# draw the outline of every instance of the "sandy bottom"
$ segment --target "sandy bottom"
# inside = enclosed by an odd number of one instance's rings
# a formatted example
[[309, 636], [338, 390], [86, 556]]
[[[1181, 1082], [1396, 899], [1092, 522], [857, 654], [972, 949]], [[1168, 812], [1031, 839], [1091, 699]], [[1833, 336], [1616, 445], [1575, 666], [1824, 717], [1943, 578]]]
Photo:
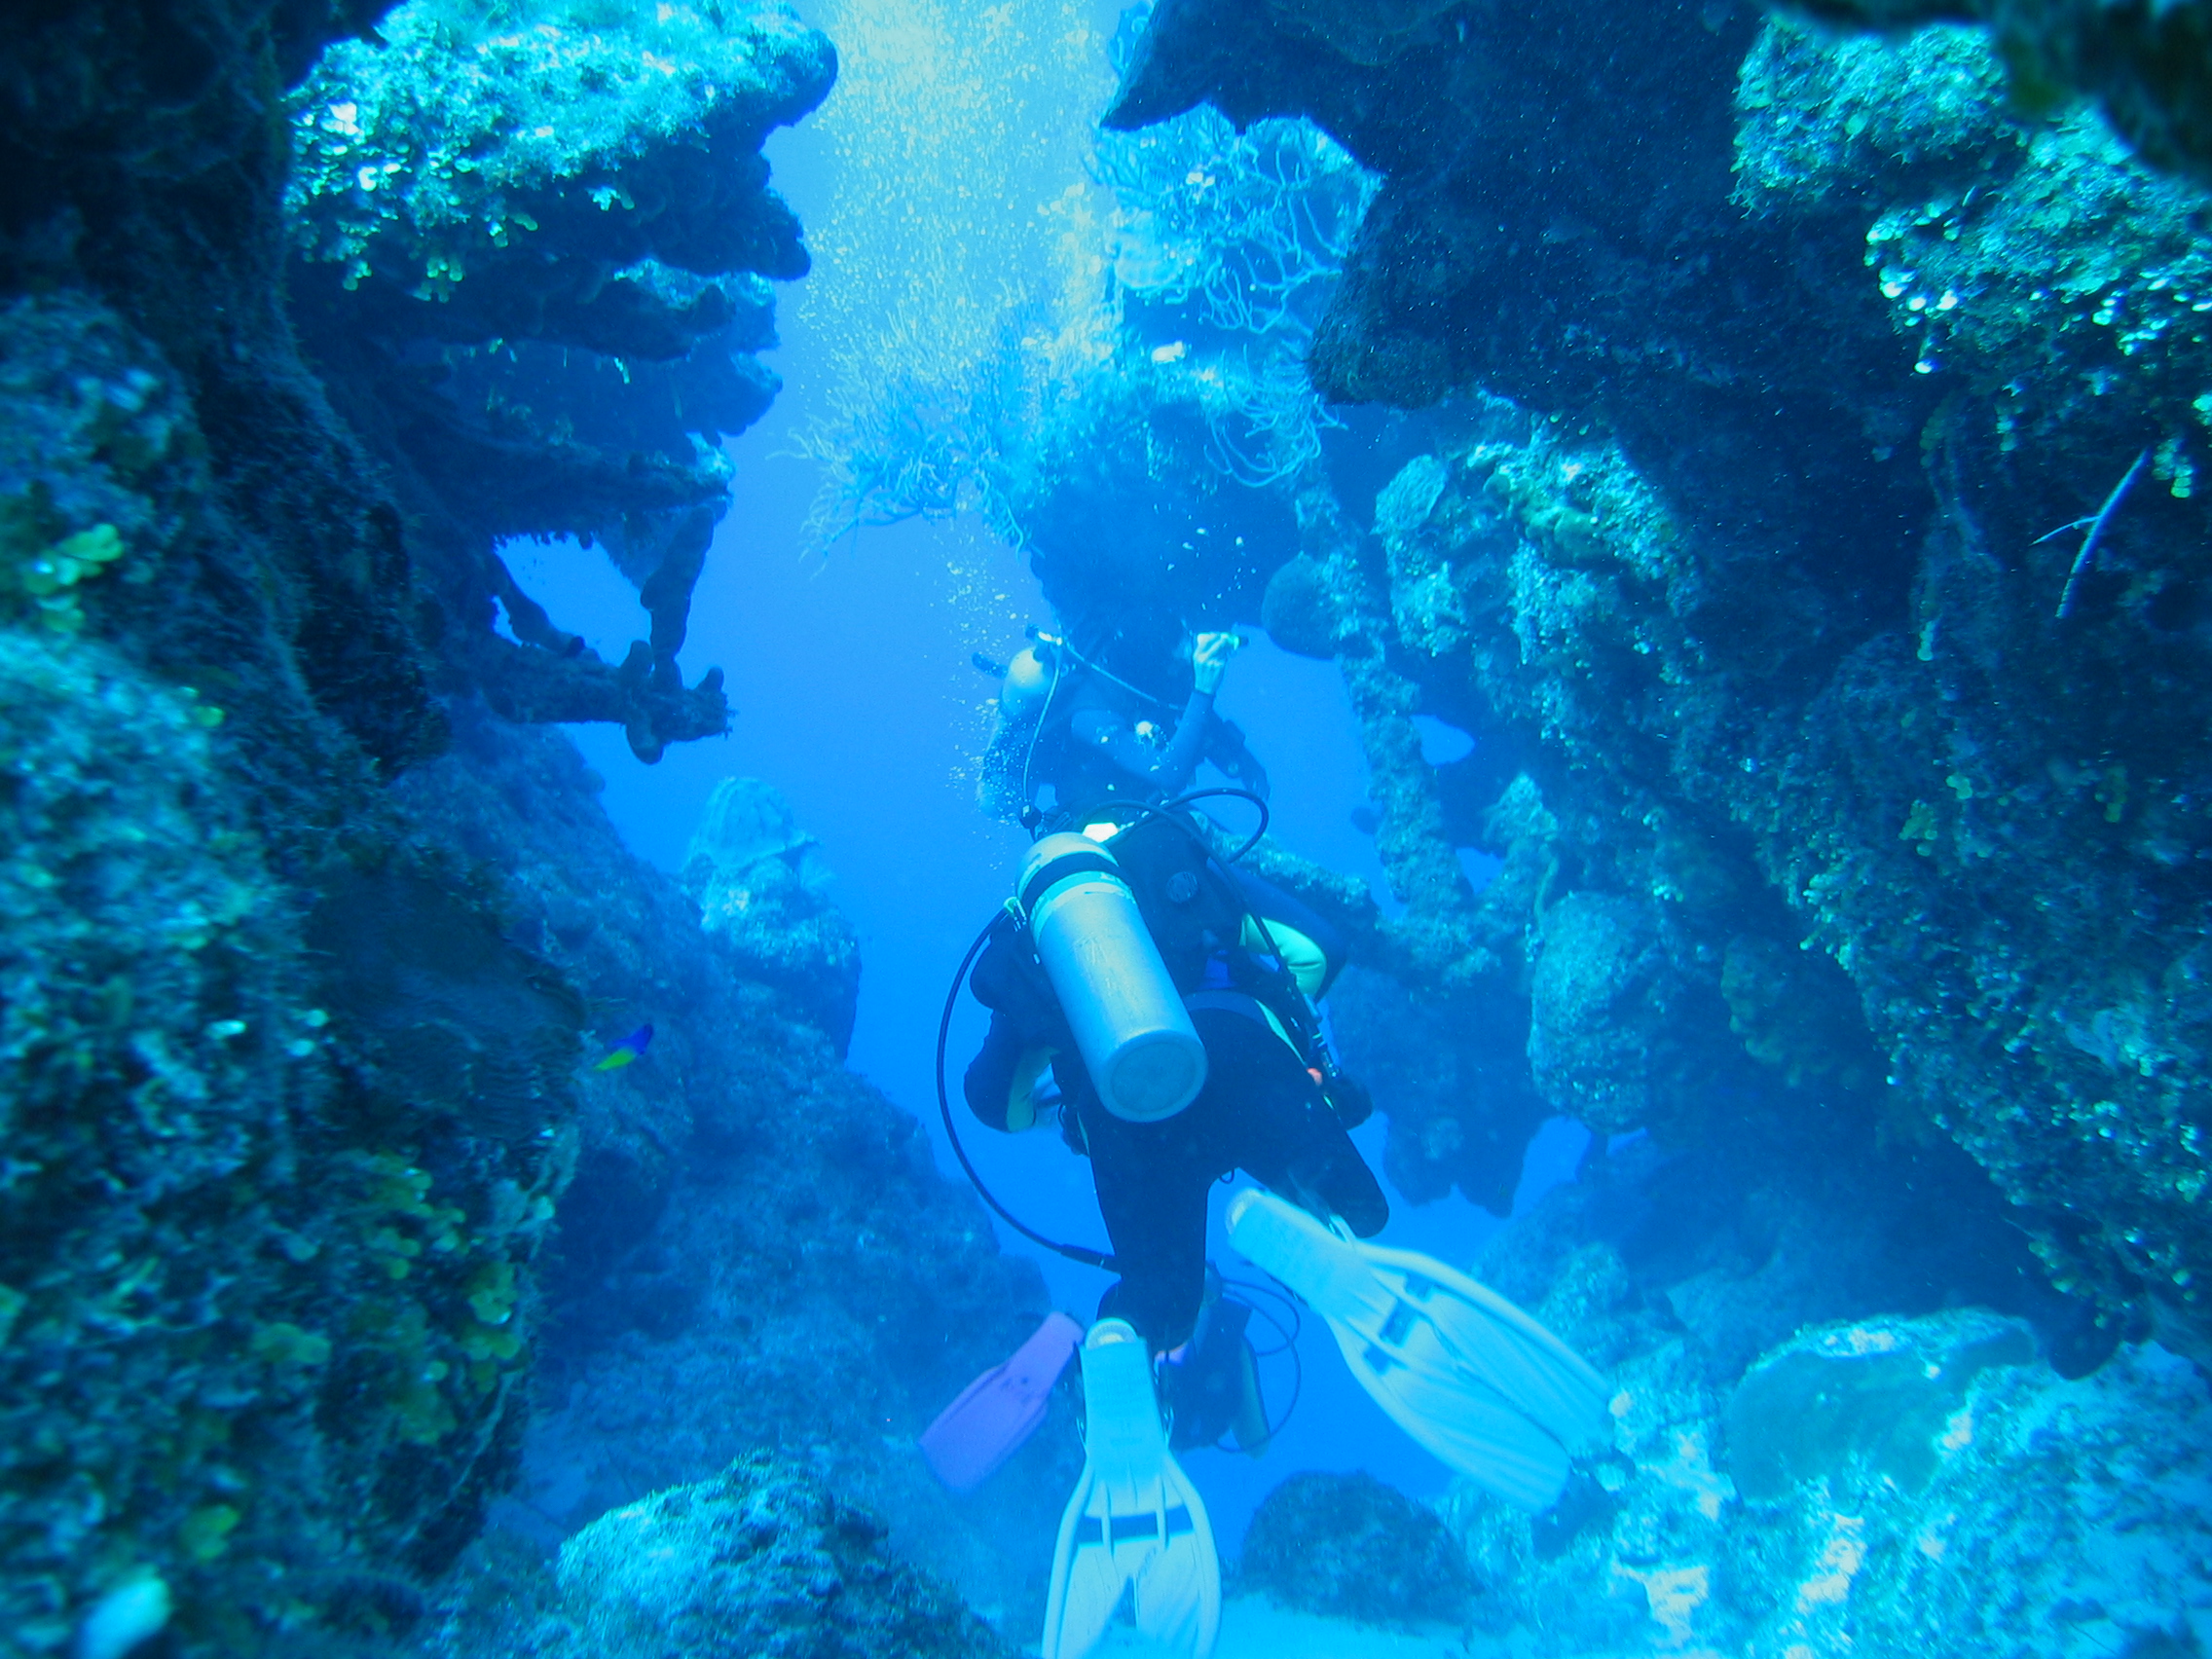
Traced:
[[[1226, 1601], [1214, 1659], [1466, 1659], [1469, 1649], [1451, 1634], [1419, 1635], [1381, 1630], [1280, 1608], [1261, 1597]], [[1139, 1639], [1132, 1629], [1117, 1624], [1093, 1652], [1119, 1659], [1188, 1659], [1183, 1655]]]

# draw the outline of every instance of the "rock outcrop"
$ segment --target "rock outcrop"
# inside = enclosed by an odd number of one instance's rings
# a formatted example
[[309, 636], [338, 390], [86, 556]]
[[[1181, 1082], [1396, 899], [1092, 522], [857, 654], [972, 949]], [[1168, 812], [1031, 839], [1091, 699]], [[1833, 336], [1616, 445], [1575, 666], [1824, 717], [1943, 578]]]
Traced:
[[671, 1653], [739, 1653], [770, 1659], [996, 1659], [1014, 1650], [942, 1586], [896, 1560], [885, 1548], [882, 1522], [833, 1497], [802, 1464], [763, 1452], [740, 1458], [718, 1475], [654, 1493], [606, 1515], [569, 1539], [555, 1563], [503, 1562], [498, 1574], [479, 1562], [420, 1650], [442, 1659], [527, 1652], [547, 1659], [656, 1659]]
[[1292, 1476], [1272, 1492], [1253, 1515], [1237, 1565], [1240, 1585], [1262, 1591], [1280, 1605], [1383, 1627], [1460, 1623], [1468, 1616], [1478, 1587], [1461, 1543], [1431, 1511], [1369, 1475], [1309, 1472]]
[[665, 1492], [604, 1517], [562, 1547], [560, 1584], [592, 1654], [655, 1656], [675, 1650], [741, 1652], [770, 1659], [987, 1659], [1013, 1650], [960, 1602], [884, 1553], [882, 1523], [832, 1498], [801, 1470], [756, 1454], [713, 1480]]
[[[752, 353], [770, 337], [766, 280], [805, 269], [796, 224], [766, 186], [761, 139], [819, 100], [834, 68], [828, 43], [774, 4], [647, 8], [589, 29], [534, 10], [503, 34], [467, 7], [204, 2], [36, 8], [14, 19], [0, 95], [0, 807], [11, 836], [0, 891], [0, 1653], [111, 1652], [151, 1634], [175, 1654], [389, 1651], [517, 1472], [533, 1387], [566, 1389], [611, 1346], [672, 1343], [708, 1304], [733, 1337], [756, 1319], [736, 1440], [652, 1483], [691, 1478], [782, 1428], [858, 1468], [1001, 1350], [987, 1318], [1040, 1293], [998, 1262], [978, 1210], [939, 1182], [910, 1121], [841, 1069], [851, 959], [813, 1016], [701, 929], [691, 901], [624, 853], [571, 747], [514, 720], [616, 719], [642, 756], [726, 722], [717, 679], [676, 679], [686, 604], [727, 480], [707, 441], [756, 419], [775, 387]], [[641, 587], [654, 626], [623, 669], [593, 661], [502, 576], [497, 537], [559, 532], [604, 540]], [[590, 1072], [591, 1050], [650, 1019], [661, 1036], [628, 1071]], [[808, 1343], [848, 1359], [855, 1382], [828, 1399]]]
[[[1382, 854], [1408, 915], [1346, 914], [1369, 958], [1443, 1001], [1468, 1074], [1519, 1072], [1557, 1109], [1687, 1145], [1758, 1094], [1955, 1141], [1988, 1171], [2052, 1271], [2120, 1327], [2204, 1352], [2204, 1014], [2197, 977], [2207, 673], [2195, 601], [2206, 356], [2196, 185], [2150, 166], [2083, 105], [2007, 103], [2008, 52], [2031, 9], [2002, 8], [1996, 36], [1957, 23], [1872, 39], [1729, 6], [1409, 11], [1378, 39], [1330, 23], [1338, 10], [1247, 0], [1180, 0], [1158, 8], [1110, 120], [1135, 126], [1206, 101], [1238, 121], [1303, 115], [1383, 176], [1309, 357], [1326, 396], [1446, 409], [1335, 453], [1297, 488], [1303, 550], [1272, 572], [1263, 613], [1288, 645], [1338, 657], [1367, 742]], [[1495, 1192], [1495, 1151], [1420, 1111], [1392, 1158], [1407, 1168], [1481, 1144], [1469, 1191]], [[1466, 760], [1431, 768], [1410, 734], [1415, 714], [1438, 716], [1476, 738]], [[1505, 874], [1476, 895], [1449, 857], [1455, 845], [1506, 855]], [[2172, 107], [2196, 84], [2177, 58]]]
[[[418, 0], [387, 18], [378, 44], [349, 43], [327, 53], [288, 101], [297, 161], [286, 196], [294, 315], [342, 415], [377, 450], [418, 529], [413, 553], [424, 629], [450, 673], [513, 720], [619, 722], [640, 758], [655, 760], [668, 744], [727, 729], [719, 670], [685, 687], [677, 665], [693, 590], [728, 494], [728, 468], [718, 443], [763, 414], [780, 384], [755, 354], [775, 340], [769, 280], [800, 277], [809, 264], [795, 217], [768, 186], [761, 142], [819, 103], [836, 72], [830, 44], [778, 3], [680, 5], [588, 18], [550, 4], [501, 13]], [[599, 542], [639, 590], [651, 629], [620, 664], [604, 664], [519, 587], [498, 551], [507, 538], [562, 535]]]
[[2212, 1589], [2201, 1568], [2206, 1419], [2212, 1400], [2193, 1367], [2155, 1346], [2128, 1349], [2093, 1376], [2069, 1382], [2053, 1375], [2018, 1324], [1971, 1311], [1811, 1328], [1767, 1354], [1731, 1392], [1703, 1388], [1681, 1370], [1679, 1345], [1662, 1341], [1615, 1363], [1614, 1444], [1554, 1511], [1531, 1522], [1470, 1494], [1446, 1504], [1493, 1594], [1477, 1604], [1480, 1625], [1539, 1654], [1641, 1653], [1689, 1647], [1840, 1654], [1938, 1640], [1997, 1651], [2192, 1651], [2212, 1622]]
[[804, 832], [781, 793], [758, 779], [724, 779], [716, 786], [686, 853], [681, 880], [700, 907], [703, 928], [732, 950], [744, 976], [785, 988], [807, 1020], [826, 1032], [842, 1051], [853, 1029], [861, 968], [857, 937], [826, 894], [831, 877], [816, 840]]

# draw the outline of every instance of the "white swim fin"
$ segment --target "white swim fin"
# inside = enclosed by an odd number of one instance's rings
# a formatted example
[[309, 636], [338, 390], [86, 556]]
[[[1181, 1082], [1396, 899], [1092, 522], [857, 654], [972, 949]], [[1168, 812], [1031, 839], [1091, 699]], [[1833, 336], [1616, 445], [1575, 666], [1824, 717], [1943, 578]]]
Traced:
[[1133, 1585], [1137, 1627], [1146, 1638], [1202, 1659], [1212, 1651], [1220, 1618], [1220, 1575], [1213, 1535], [1202, 1502], [1168, 1450], [1146, 1346], [1127, 1322], [1108, 1318], [1091, 1327], [1082, 1350], [1087, 1424], [1085, 1468], [1059, 1525], [1041, 1659], [1082, 1659], [1096, 1645], [1114, 1617], [1125, 1586]]
[[1481, 1284], [1429, 1257], [1346, 1238], [1304, 1210], [1264, 1190], [1246, 1189], [1228, 1207], [1229, 1235], [1236, 1250], [1297, 1293], [1325, 1318], [1356, 1379], [1400, 1425], [1441, 1459], [1525, 1510], [1539, 1512], [1556, 1500], [1567, 1479], [1571, 1447], [1601, 1437], [1606, 1428], [1608, 1388], [1601, 1375], [1529, 1315]]

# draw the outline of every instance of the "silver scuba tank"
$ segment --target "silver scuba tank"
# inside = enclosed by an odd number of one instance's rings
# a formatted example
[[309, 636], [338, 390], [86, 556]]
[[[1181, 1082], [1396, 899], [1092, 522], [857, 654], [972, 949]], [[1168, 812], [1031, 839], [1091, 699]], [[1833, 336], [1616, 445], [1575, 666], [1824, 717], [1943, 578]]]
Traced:
[[1117, 863], [1103, 846], [1079, 833], [1058, 832], [1037, 841], [1023, 865], [1017, 892], [1035, 947], [1065, 1014], [1101, 1102], [1115, 1116], [1139, 1124], [1166, 1119], [1186, 1108], [1205, 1083], [1206, 1053]]

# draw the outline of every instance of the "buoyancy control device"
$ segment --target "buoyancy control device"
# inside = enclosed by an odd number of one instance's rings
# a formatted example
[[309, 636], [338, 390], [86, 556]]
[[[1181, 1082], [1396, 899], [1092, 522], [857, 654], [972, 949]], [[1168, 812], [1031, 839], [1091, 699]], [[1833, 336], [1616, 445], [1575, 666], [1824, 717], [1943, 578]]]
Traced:
[[[1113, 811], [1174, 826], [1197, 853], [1232, 887], [1227, 871], [1261, 842], [1268, 829], [1271, 815], [1263, 797], [1241, 788], [1210, 788], [1191, 793], [1159, 806], [1126, 800], [1114, 803]], [[946, 1074], [947, 1049], [959, 997], [979, 955], [1007, 923], [1009, 911], [1020, 911], [1019, 900], [998, 910], [971, 941], [949, 984], [941, 1011], [935, 1048], [935, 1083], [940, 1120], [949, 1144], [963, 1171], [990, 1210], [1018, 1235], [1068, 1260], [1113, 1272], [1121, 1270], [1113, 1255], [1087, 1246], [1058, 1240], [1029, 1225], [999, 1199], [979, 1174], [965, 1148], [954, 1118]], [[1173, 815], [1211, 797], [1243, 799], [1257, 814], [1257, 823], [1244, 841], [1226, 855], [1216, 854], [1195, 826]], [[1091, 842], [1089, 836], [1063, 836], [1062, 841]], [[1165, 975], [1162, 962], [1162, 976], [1172, 996], [1172, 977]], [[1085, 850], [1099, 851], [1093, 842]]]
[[1135, 1123], [1156, 1122], [1178, 1114], [1195, 1098], [1206, 1080], [1206, 1052], [1125, 878], [1107, 848], [1081, 833], [1061, 832], [1045, 836], [1033, 846], [1023, 865], [1016, 892], [1035, 949], [1061, 1006], [1101, 1104], [1117, 1117]]

